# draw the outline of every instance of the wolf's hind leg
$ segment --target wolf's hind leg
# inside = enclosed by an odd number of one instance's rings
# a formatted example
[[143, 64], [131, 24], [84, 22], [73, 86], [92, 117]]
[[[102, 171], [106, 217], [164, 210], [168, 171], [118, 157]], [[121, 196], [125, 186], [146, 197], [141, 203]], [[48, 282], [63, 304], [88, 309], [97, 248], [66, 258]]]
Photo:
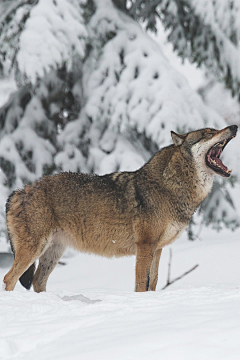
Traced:
[[149, 289], [147, 290], [154, 291], [156, 290], [157, 281], [158, 279], [158, 273], [159, 263], [162, 251], [162, 249], [158, 249], [154, 254], [151, 266], [150, 272], [150, 276]]
[[53, 242], [49, 248], [43, 253], [39, 259], [39, 262], [38, 267], [33, 279], [33, 283], [34, 291], [39, 293], [40, 292], [46, 291], [46, 284], [49, 276], [57, 264], [63, 253], [66, 247], [63, 243], [59, 242], [60, 243], [54, 242]]
[[36, 260], [40, 255], [42, 250], [41, 246], [34, 247], [30, 247], [31, 239], [27, 240], [29, 241], [21, 242], [21, 246], [18, 247], [20, 248], [15, 249], [15, 257], [14, 262], [11, 268], [4, 278], [5, 290], [9, 291], [13, 290], [18, 280], [25, 272]]

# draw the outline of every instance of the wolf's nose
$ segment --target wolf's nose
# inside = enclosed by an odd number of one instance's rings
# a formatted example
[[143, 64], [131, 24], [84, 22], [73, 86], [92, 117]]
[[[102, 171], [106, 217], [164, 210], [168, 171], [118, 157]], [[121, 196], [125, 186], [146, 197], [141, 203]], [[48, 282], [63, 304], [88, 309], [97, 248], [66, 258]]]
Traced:
[[229, 127], [230, 130], [236, 132], [237, 132], [238, 128], [238, 126], [237, 125], [233, 125]]

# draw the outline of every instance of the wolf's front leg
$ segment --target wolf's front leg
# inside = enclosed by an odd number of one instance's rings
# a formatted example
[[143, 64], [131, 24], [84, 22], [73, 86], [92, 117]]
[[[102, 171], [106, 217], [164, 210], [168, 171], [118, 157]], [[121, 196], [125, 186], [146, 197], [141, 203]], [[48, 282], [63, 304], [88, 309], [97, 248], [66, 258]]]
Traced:
[[153, 259], [154, 250], [153, 249], [151, 244], [145, 243], [138, 243], [137, 246], [136, 270], [136, 276], [135, 291], [140, 292], [144, 292], [150, 290], [149, 288], [150, 280], [150, 272]]
[[162, 249], [158, 249], [154, 254], [153, 259], [151, 266], [150, 273], [149, 291], [155, 291], [156, 289], [158, 277], [158, 273], [159, 263], [162, 251]]

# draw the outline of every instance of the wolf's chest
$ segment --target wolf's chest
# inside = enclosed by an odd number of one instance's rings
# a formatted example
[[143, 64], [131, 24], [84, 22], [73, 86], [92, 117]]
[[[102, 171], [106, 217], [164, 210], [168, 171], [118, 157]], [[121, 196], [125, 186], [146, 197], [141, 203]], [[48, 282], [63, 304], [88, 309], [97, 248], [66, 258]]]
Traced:
[[158, 246], [158, 248], [161, 248], [165, 246], [170, 244], [180, 236], [186, 227], [188, 225], [186, 224], [174, 222], [169, 222], [165, 229], [165, 230], [159, 241]]

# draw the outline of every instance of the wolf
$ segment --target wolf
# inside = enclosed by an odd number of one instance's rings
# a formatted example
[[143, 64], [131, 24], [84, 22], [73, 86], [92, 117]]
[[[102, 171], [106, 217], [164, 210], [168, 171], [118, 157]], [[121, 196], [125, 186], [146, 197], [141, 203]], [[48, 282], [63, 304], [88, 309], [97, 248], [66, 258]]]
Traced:
[[[135, 291], [142, 292], [156, 289], [160, 256], [163, 247], [173, 242], [187, 226], [192, 215], [211, 190], [214, 174], [229, 178], [231, 171], [222, 162], [220, 157], [227, 143], [237, 135], [237, 126], [233, 125], [220, 130], [206, 128], [181, 135], [171, 131], [173, 144], [164, 148], [158, 152], [141, 168], [132, 172], [117, 172], [101, 176], [78, 173], [64, 172], [51, 176], [45, 176], [31, 185], [25, 185], [24, 189], [14, 191], [9, 197], [6, 204], [6, 219], [8, 235], [15, 258], [11, 268], [4, 278], [5, 290], [13, 290], [18, 279], [26, 289], [30, 289], [32, 282], [35, 292], [46, 291], [47, 280], [63, 253], [66, 247], [70, 246], [80, 251], [110, 257], [136, 255], [135, 284]], [[38, 267], [35, 273], [35, 261], [39, 259]]]

